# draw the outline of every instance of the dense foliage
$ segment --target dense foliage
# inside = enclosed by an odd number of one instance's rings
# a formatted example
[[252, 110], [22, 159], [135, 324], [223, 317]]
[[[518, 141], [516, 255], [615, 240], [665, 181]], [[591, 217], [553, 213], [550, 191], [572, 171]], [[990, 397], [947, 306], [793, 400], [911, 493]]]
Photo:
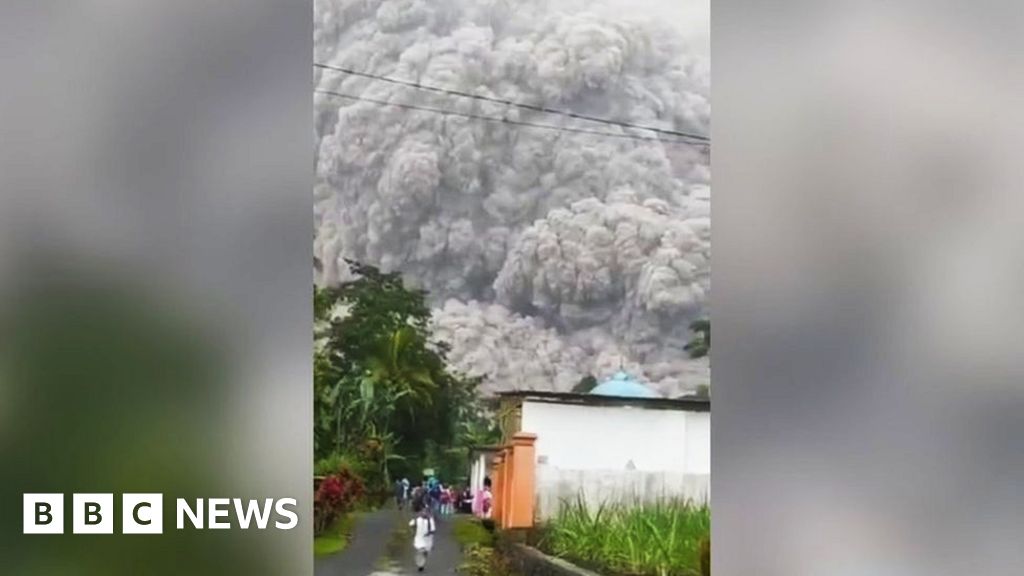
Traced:
[[[711, 339], [710, 320], [706, 319], [702, 319], [692, 322], [689, 326], [690, 331], [694, 334], [693, 338], [684, 346], [684, 350], [688, 352], [691, 358], [700, 358], [709, 356], [711, 349]], [[695, 392], [698, 397], [706, 398], [710, 398], [710, 387], [706, 383], [698, 386]]]
[[476, 391], [479, 380], [463, 377], [447, 367], [447, 344], [433, 341], [430, 332], [430, 311], [424, 291], [406, 287], [398, 274], [382, 272], [371, 266], [348, 262], [356, 278], [335, 288], [315, 289], [314, 296], [317, 347], [314, 359], [315, 415], [315, 446], [317, 458], [345, 458], [353, 462], [373, 489], [387, 489], [393, 478], [404, 476], [415, 479], [426, 465], [440, 470], [449, 482], [463, 477], [467, 446], [493, 437], [492, 427], [478, 405]]
[[363, 496], [364, 488], [362, 480], [347, 468], [343, 468], [321, 480], [314, 494], [314, 531], [317, 535], [323, 532], [344, 514], [351, 511], [357, 501]]
[[691, 358], [701, 358], [709, 355], [711, 348], [711, 340], [710, 321], [705, 319], [692, 322], [688, 327], [694, 336], [683, 348], [689, 353]]
[[538, 544], [543, 551], [604, 574], [617, 574], [635, 576], [685, 576], [701, 574], [703, 547], [710, 534], [710, 512], [708, 507], [694, 505], [687, 501], [669, 499], [650, 503], [619, 503], [603, 505], [591, 511], [581, 498], [562, 505], [557, 516], [545, 526]]

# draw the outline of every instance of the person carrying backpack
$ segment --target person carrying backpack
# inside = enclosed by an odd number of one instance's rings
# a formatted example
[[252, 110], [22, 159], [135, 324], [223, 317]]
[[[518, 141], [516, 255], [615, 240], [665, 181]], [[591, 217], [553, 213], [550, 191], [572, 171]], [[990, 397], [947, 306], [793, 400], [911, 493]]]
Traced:
[[418, 572], [423, 572], [425, 568], [428, 556], [432, 550], [433, 544], [433, 536], [436, 529], [436, 525], [435, 520], [427, 507], [420, 501], [413, 502], [416, 515], [410, 522], [409, 525], [414, 527], [414, 532], [413, 545], [415, 552], [415, 559]]
[[443, 486], [440, 482], [436, 482], [431, 489], [430, 492], [433, 514], [436, 515], [440, 513], [441, 501]]

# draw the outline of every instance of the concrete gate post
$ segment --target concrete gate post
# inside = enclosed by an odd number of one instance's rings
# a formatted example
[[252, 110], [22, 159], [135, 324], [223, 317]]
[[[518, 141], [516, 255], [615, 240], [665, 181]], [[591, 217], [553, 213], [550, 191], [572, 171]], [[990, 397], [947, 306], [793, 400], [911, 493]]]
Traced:
[[533, 527], [535, 499], [535, 475], [536, 459], [535, 444], [537, 436], [531, 433], [519, 432], [514, 435], [511, 447], [511, 476], [508, 488], [510, 501], [507, 509], [505, 528], [528, 528]]

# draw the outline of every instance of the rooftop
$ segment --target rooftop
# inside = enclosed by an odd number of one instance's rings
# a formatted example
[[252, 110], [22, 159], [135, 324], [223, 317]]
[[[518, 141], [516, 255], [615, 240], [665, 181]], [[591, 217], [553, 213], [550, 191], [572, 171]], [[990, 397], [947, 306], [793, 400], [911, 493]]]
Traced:
[[637, 381], [623, 371], [619, 371], [612, 378], [601, 383], [591, 390], [589, 394], [615, 397], [638, 398], [659, 398], [661, 396], [643, 384]]
[[513, 391], [498, 392], [497, 397], [502, 398], [520, 399], [540, 402], [596, 406], [632, 406], [649, 409], [659, 409], [682, 410], [702, 412], [710, 411], [710, 399], [691, 396], [678, 398], [609, 396], [598, 394], [584, 394], [548, 391], [519, 390]]

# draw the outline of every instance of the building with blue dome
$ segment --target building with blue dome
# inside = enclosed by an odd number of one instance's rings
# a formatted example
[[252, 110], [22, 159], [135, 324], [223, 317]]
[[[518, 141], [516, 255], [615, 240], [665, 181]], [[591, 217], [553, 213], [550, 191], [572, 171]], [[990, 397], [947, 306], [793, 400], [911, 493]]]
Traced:
[[624, 372], [620, 370], [610, 379], [599, 384], [590, 391], [590, 394], [603, 396], [629, 398], [660, 398], [661, 396], [645, 385], [637, 381]]

